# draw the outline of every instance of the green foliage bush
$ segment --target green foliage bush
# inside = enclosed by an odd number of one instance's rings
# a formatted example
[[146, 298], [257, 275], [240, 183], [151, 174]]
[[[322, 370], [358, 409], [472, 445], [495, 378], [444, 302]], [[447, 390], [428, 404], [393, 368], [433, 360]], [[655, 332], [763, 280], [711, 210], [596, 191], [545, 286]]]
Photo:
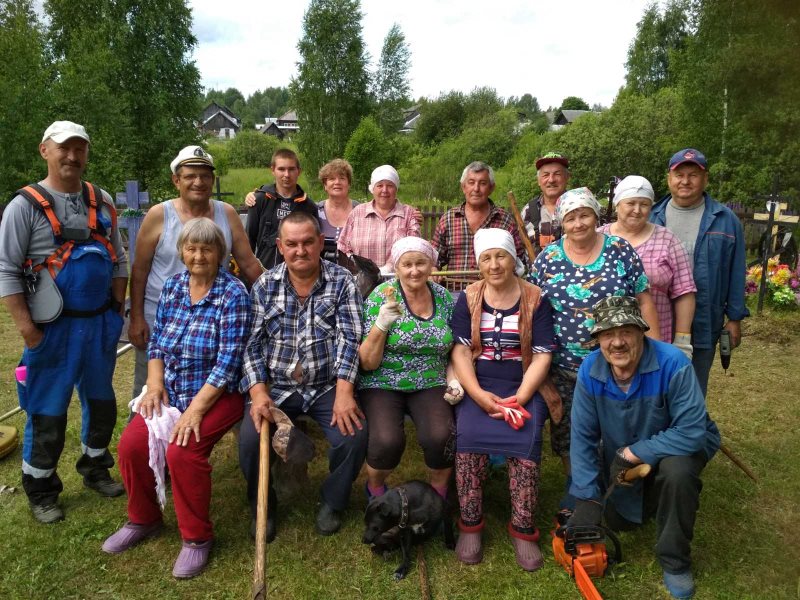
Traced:
[[272, 155], [281, 144], [276, 137], [252, 131], [240, 131], [227, 145], [227, 157], [230, 167], [237, 168], [249, 168], [253, 167], [264, 168], [269, 168]]

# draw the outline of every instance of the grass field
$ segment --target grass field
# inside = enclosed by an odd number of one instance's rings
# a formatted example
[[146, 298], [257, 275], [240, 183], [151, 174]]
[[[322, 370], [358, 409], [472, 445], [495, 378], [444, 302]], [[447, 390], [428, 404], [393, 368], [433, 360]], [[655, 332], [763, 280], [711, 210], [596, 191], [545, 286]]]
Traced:
[[[771, 315], [746, 321], [742, 348], [736, 351], [727, 378], [717, 364], [713, 369], [708, 406], [726, 441], [761, 477], [758, 485], [748, 480], [726, 457], [719, 455], [707, 466], [693, 549], [698, 599], [797, 598], [799, 593], [800, 469], [800, 315]], [[174, 581], [170, 570], [181, 545], [170, 504], [167, 509], [165, 533], [119, 557], [101, 553], [101, 542], [125, 521], [125, 498], [105, 499], [84, 488], [73, 466], [79, 454], [80, 411], [73, 404], [70, 410], [67, 440], [59, 471], [66, 488], [60, 499], [68, 517], [61, 523], [46, 527], [33, 522], [19, 481], [20, 449], [0, 462], [0, 483], [18, 487], [16, 494], [0, 493], [0, 598], [144, 598], [249, 598], [254, 549], [248, 534], [249, 520], [233, 435], [226, 436], [212, 454], [214, 484], [212, 510], [217, 538], [209, 568], [203, 575], [191, 581]], [[280, 502], [278, 539], [268, 547], [267, 569], [270, 598], [412, 599], [421, 597], [417, 569], [413, 567], [407, 579], [397, 584], [390, 579], [400, 557], [386, 561], [375, 557], [360, 543], [363, 505], [363, 478], [357, 481], [341, 533], [322, 539], [313, 530], [318, 485], [325, 473], [324, 443], [318, 440], [318, 454], [310, 469], [311, 486]], [[426, 547], [427, 566], [434, 599], [581, 598], [572, 582], [552, 558], [549, 531], [563, 483], [559, 462], [547, 454], [544, 464], [538, 517], [546, 563], [542, 570], [530, 575], [517, 568], [504, 525], [509, 516], [508, 495], [503, 473], [494, 473], [487, 486], [487, 520], [484, 564], [472, 567], [463, 566], [438, 541]], [[653, 556], [654, 528], [652, 522], [640, 530], [621, 535], [626, 560], [596, 585], [606, 599], [668, 599], [661, 582], [661, 571]], [[12, 373], [22, 345], [6, 311], [0, 307], [0, 414], [17, 405]], [[119, 360], [115, 382], [121, 418], [112, 444], [115, 448], [125, 420], [133, 358], [130, 353]], [[425, 477], [421, 451], [415, 443], [410, 443], [402, 464], [389, 483]], [[5, 422], [22, 429], [25, 417], [18, 415]]]

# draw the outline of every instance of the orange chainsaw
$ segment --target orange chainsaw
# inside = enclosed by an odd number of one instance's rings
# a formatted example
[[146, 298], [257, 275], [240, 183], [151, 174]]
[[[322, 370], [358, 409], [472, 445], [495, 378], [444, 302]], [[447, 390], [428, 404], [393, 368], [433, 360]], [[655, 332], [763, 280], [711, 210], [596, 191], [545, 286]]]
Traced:
[[[604, 576], [609, 566], [622, 562], [621, 545], [616, 535], [609, 529], [601, 525], [593, 526], [578, 526], [566, 527], [567, 522], [572, 514], [571, 510], [561, 510], [556, 517], [556, 526], [552, 533], [552, 547], [555, 560], [564, 567], [570, 576], [574, 577], [578, 588], [585, 600], [604, 600], [590, 578]], [[624, 480], [628, 482], [647, 476], [651, 470], [650, 465], [644, 463], [626, 471], [623, 475]], [[606, 537], [612, 541], [615, 549], [614, 556], [610, 558], [606, 549]], [[617, 484], [613, 483], [606, 492], [604, 500], [606, 500]]]

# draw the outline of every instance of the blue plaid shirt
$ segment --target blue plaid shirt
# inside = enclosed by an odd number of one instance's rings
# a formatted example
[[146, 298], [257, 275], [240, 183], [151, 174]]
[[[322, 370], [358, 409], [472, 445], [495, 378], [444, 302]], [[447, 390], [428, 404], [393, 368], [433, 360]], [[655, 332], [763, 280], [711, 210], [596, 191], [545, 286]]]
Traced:
[[149, 348], [149, 359], [162, 359], [165, 365], [164, 380], [171, 404], [183, 413], [204, 383], [233, 392], [237, 390], [243, 351], [250, 329], [252, 316], [249, 296], [243, 284], [228, 272], [220, 270], [206, 296], [192, 306], [190, 294], [188, 270], [175, 275], [166, 281], [161, 293]]
[[[361, 320], [362, 300], [352, 276], [347, 270], [322, 259], [320, 275], [305, 303], [301, 304], [288, 276], [285, 263], [263, 273], [251, 289], [253, 329], [245, 351], [241, 389], [244, 393], [257, 383], [268, 384], [271, 398], [278, 406], [296, 391], [303, 397], [303, 410], [307, 411], [317, 398], [334, 387], [338, 378], [355, 384], [358, 367], [357, 353], [363, 330]], [[302, 371], [298, 382], [295, 378], [298, 362]]]

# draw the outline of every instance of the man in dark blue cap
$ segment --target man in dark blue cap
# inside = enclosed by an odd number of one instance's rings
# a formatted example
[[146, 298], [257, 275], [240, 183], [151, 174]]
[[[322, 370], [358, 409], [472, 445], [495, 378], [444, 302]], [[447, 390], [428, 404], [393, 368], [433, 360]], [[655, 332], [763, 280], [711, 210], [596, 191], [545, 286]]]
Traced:
[[693, 348], [693, 365], [704, 395], [706, 395], [709, 373], [714, 357], [717, 342], [723, 329], [729, 331], [733, 349], [741, 342], [741, 320], [750, 315], [745, 303], [746, 253], [742, 223], [731, 210], [713, 199], [705, 192], [708, 182], [708, 164], [705, 156], [699, 150], [688, 148], [675, 153], [669, 161], [668, 182], [670, 193], [652, 209], [650, 220], [671, 230], [684, 244], [693, 267], [693, 274], [697, 288], [695, 313], [691, 332], [675, 332], [675, 334], [690, 334]]

